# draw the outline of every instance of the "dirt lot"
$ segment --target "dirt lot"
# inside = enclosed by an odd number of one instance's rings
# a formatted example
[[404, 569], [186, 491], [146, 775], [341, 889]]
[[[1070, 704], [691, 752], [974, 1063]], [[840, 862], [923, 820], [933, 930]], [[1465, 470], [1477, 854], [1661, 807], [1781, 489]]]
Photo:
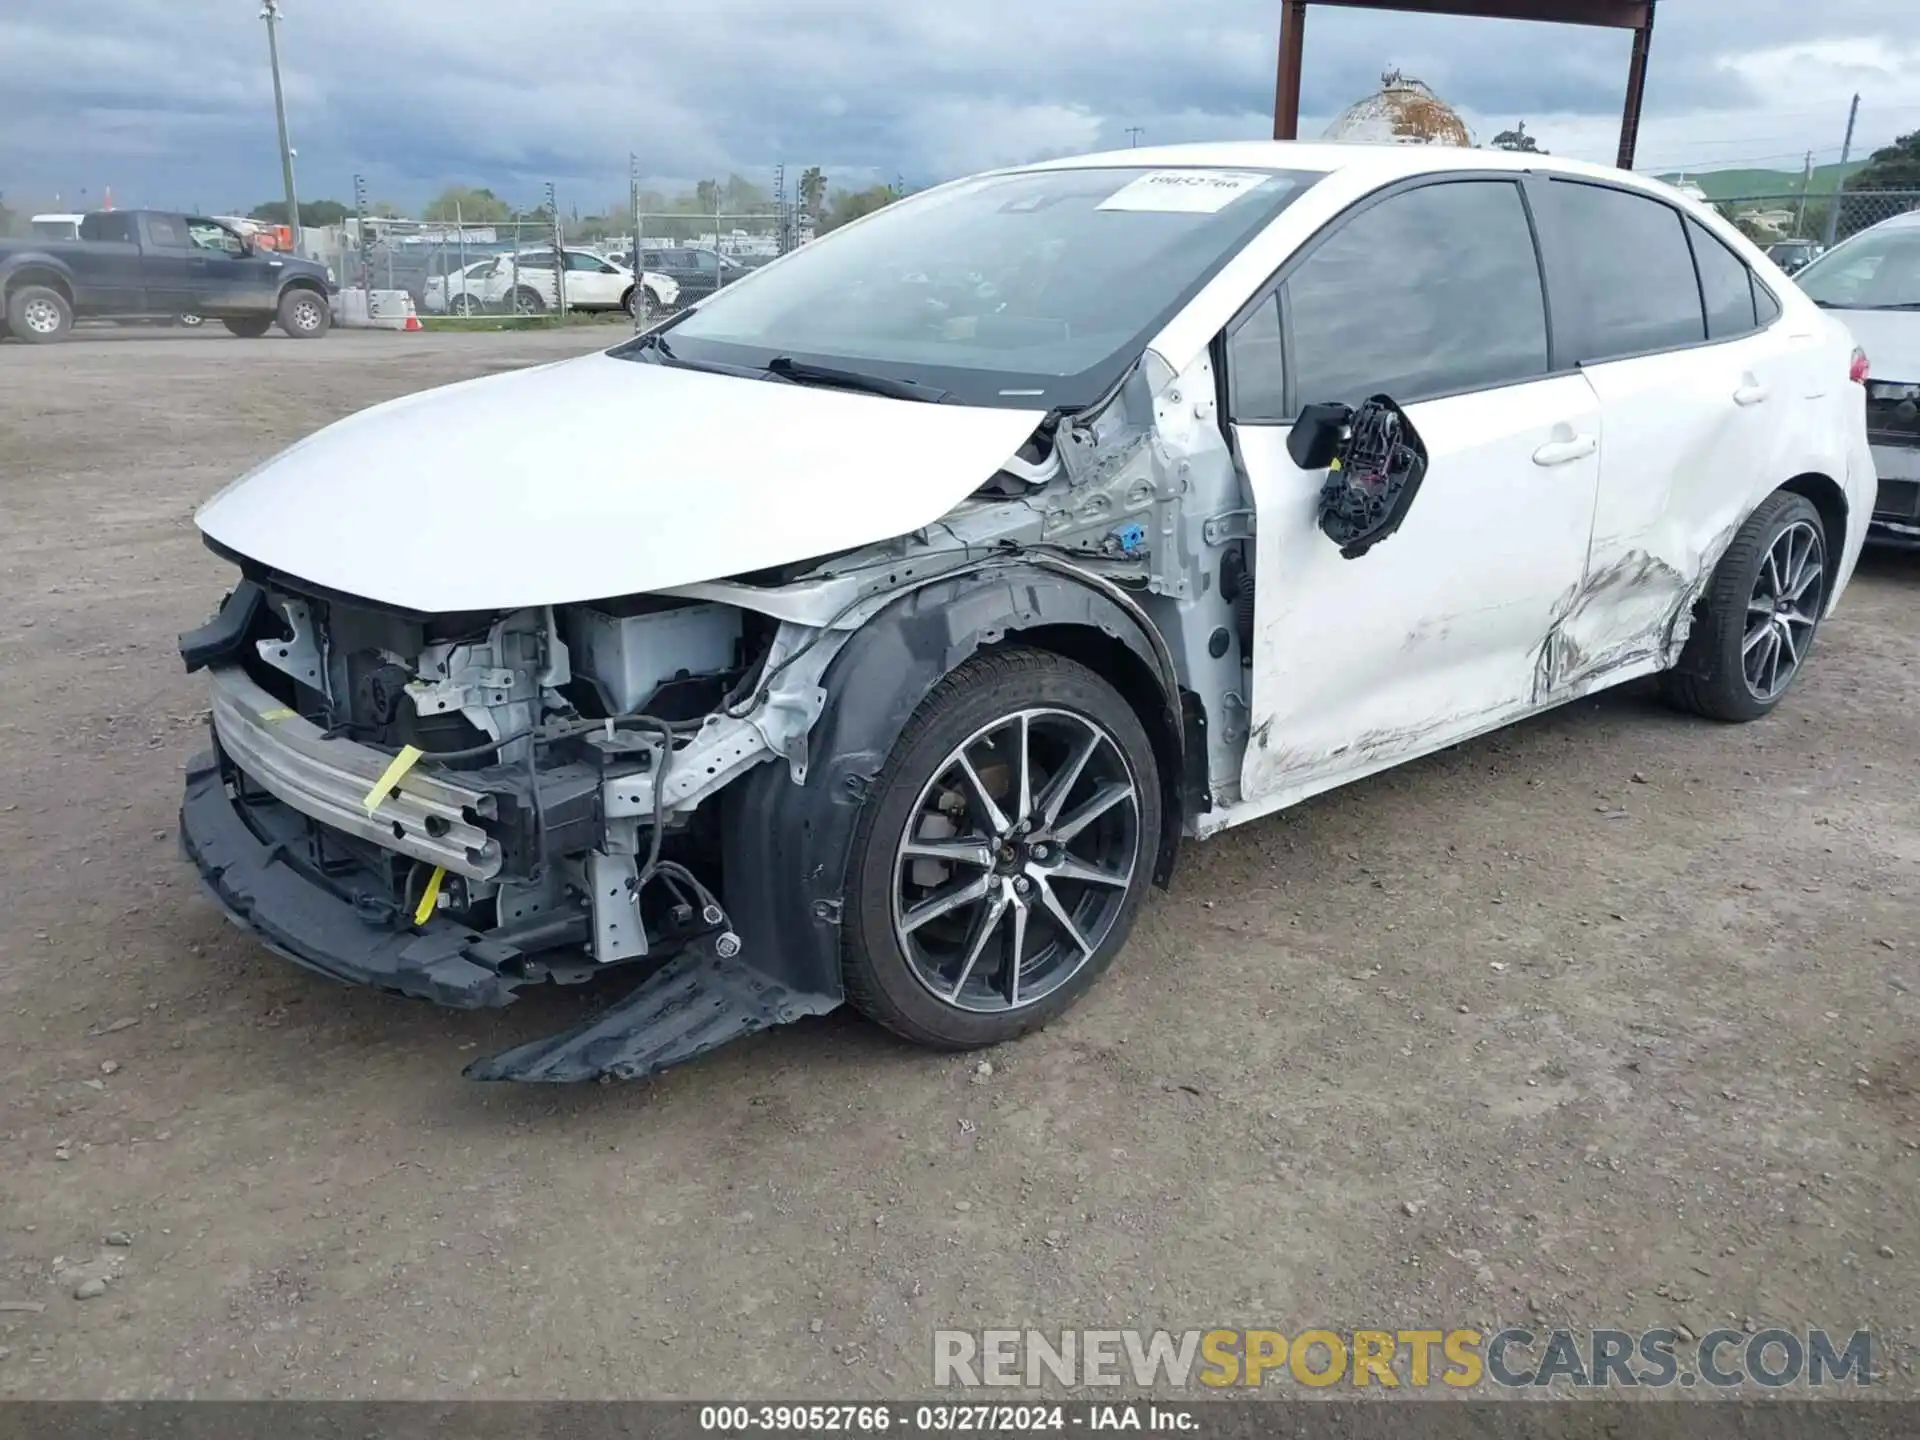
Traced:
[[[172, 637], [206, 617], [231, 572], [198, 544], [194, 504], [275, 450], [355, 407], [436, 383], [561, 357], [604, 335], [335, 335], [318, 344], [175, 333], [0, 348], [0, 876], [0, 1299], [45, 1310], [0, 1309], [0, 1396], [618, 1396], [924, 1393], [935, 1326], [1481, 1325], [1871, 1326], [1893, 1385], [1914, 1391], [1920, 1291], [1920, 558], [1870, 556], [1800, 688], [1768, 723], [1728, 729], [1673, 717], [1641, 690], [1589, 701], [1192, 849], [1170, 894], [1155, 896], [1122, 963], [1065, 1022], [977, 1063], [908, 1050], [843, 1014], [752, 1040], [642, 1086], [483, 1088], [458, 1077], [475, 1053], [555, 1030], [594, 997], [569, 992], [474, 1016], [330, 986], [261, 951], [202, 899], [173, 839], [181, 762], [203, 737], [200, 687], [180, 672]], [[73, 1299], [78, 1262], [109, 1281], [101, 1298]]]

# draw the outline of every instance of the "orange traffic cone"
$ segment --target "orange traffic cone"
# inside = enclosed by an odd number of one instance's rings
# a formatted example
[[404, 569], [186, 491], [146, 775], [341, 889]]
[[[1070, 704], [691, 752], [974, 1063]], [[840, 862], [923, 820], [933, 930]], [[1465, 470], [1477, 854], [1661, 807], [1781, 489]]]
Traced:
[[418, 316], [416, 308], [410, 295], [407, 300], [407, 311], [403, 331], [412, 332], [418, 332], [425, 329]]

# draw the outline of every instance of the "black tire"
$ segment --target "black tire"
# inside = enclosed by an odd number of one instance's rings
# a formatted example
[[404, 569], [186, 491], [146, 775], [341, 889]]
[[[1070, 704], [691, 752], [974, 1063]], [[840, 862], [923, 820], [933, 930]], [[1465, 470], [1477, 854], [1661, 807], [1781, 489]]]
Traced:
[[315, 291], [300, 286], [288, 290], [281, 297], [277, 311], [278, 323], [285, 333], [295, 339], [316, 339], [325, 335], [331, 326], [331, 314], [327, 298]]
[[538, 315], [544, 313], [547, 307], [543, 297], [536, 291], [526, 286], [518, 286], [508, 296], [508, 307], [511, 313], [518, 315]]
[[[1161, 795], [1155, 752], [1138, 717], [1124, 698], [1094, 671], [1050, 652], [1020, 648], [976, 656], [939, 682], [897, 738], [852, 837], [842, 973], [847, 998], [862, 1014], [912, 1042], [936, 1049], [961, 1050], [996, 1044], [1042, 1027], [1079, 1000], [1123, 948], [1150, 880], [1160, 835]], [[953, 997], [936, 995], [918, 960], [910, 959], [895, 924], [896, 887], [918, 886], [919, 864], [903, 852], [910, 833], [924, 842], [933, 798], [958, 746], [1005, 743], [995, 725], [1029, 710], [1038, 714], [1029, 724], [1078, 724], [1097, 758], [1076, 770], [1054, 818], [1061, 825], [1090, 807], [1089, 793], [1107, 794], [1123, 780], [1133, 786], [1129, 801], [1107, 810], [1069, 843], [1119, 842], [1126, 878], [1122, 887], [1084, 885], [1061, 872], [1052, 883], [1077, 887], [1077, 895], [1008, 876], [1006, 884], [1026, 887], [1027, 901], [972, 913], [957, 944]], [[974, 983], [1005, 988], [1007, 971], [1028, 972], [1007, 962], [1017, 932], [1033, 947], [1038, 997], [1004, 1009], [971, 1008], [955, 1000], [975, 965], [961, 951], [982, 957]], [[1047, 781], [1069, 769], [1061, 762], [1042, 772], [1044, 738], [1033, 743], [1030, 794], [1044, 802]], [[988, 845], [973, 866], [1011, 860], [1007, 848]], [[1060, 928], [1047, 906], [1057, 898], [1079, 928]], [[968, 801], [951, 833], [970, 836], [976, 825]], [[1024, 909], [1019, 933], [989, 916], [1011, 916]], [[1086, 858], [1051, 844], [1051, 862]], [[931, 888], [914, 892], [916, 904], [949, 891]], [[980, 869], [982, 882], [999, 885], [999, 869]], [[968, 866], [950, 865], [946, 877], [973, 875]], [[1021, 842], [1020, 861], [1040, 857]], [[949, 924], [945, 915], [915, 935]], [[925, 885], [945, 888], [949, 879], [936, 876]], [[1033, 837], [1045, 841], [1053, 832], [1041, 826]]]
[[[1833, 563], [1820, 513], [1803, 495], [1781, 490], [1768, 497], [1742, 527], [1716, 567], [1709, 585], [1695, 608], [1693, 627], [1677, 667], [1662, 677], [1667, 698], [1678, 708], [1724, 722], [1746, 722], [1762, 718], [1777, 706], [1804, 665], [1829, 593]], [[1801, 575], [1806, 584], [1790, 601], [1792, 609], [1762, 608], [1763, 592], [1778, 589], [1779, 551], [1787, 539], [1789, 552], [1809, 534], [1814, 544]], [[1793, 658], [1784, 675], [1765, 676], [1767, 637], [1751, 643], [1756, 632], [1767, 628], [1785, 632]], [[1757, 683], [1752, 670], [1757, 659], [1764, 679]], [[1784, 618], [1789, 614], [1807, 617], [1803, 621]]]
[[65, 297], [51, 287], [28, 284], [8, 292], [6, 307], [7, 324], [12, 334], [29, 343], [51, 343], [62, 339], [71, 331], [73, 324], [72, 310]]
[[640, 286], [636, 284], [628, 288], [621, 298], [620, 307], [629, 318], [637, 318], [637, 312], [640, 301]]
[[252, 339], [264, 337], [274, 322], [270, 317], [248, 316], [227, 318], [221, 323], [236, 337]]

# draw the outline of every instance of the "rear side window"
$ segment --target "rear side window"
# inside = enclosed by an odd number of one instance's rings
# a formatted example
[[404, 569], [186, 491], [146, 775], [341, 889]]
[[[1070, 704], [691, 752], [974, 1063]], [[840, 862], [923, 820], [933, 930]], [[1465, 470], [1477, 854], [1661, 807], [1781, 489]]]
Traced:
[[1714, 341], [1750, 333], [1757, 326], [1752, 277], [1744, 262], [1731, 250], [1696, 221], [1688, 219], [1686, 228], [1693, 249], [1706, 315], [1708, 337]]
[[131, 217], [123, 213], [103, 212], [88, 215], [79, 225], [79, 237], [87, 241], [124, 243], [133, 241]]
[[1601, 186], [1555, 179], [1548, 186], [1560, 243], [1570, 251], [1570, 271], [1584, 300], [1586, 325], [1578, 361], [1593, 362], [1704, 342], [1706, 329], [1700, 289], [1680, 212], [1656, 199]]
[[189, 243], [183, 220], [172, 216], [149, 215], [147, 219], [147, 231], [151, 243], [160, 247], [186, 249]]
[[1318, 245], [1291, 274], [1283, 287], [1291, 334], [1292, 406], [1328, 401], [1356, 402], [1381, 391], [1403, 401], [1512, 383], [1548, 373], [1548, 339], [1542, 282], [1528, 214], [1516, 184], [1494, 180], [1437, 183], [1390, 196], [1355, 215]]
[[1763, 327], [1771, 324], [1780, 318], [1783, 312], [1779, 300], [1756, 276], [1751, 276], [1751, 283], [1758, 324]]

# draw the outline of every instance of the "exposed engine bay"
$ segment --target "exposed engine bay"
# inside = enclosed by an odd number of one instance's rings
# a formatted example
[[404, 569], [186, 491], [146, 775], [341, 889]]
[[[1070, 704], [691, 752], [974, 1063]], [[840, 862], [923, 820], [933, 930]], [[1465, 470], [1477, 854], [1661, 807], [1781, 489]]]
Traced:
[[[228, 806], [279, 862], [327, 889], [360, 923], [391, 935], [390, 955], [371, 973], [280, 946], [313, 969], [458, 1005], [501, 1005], [521, 983], [583, 980], [611, 965], [666, 961], [686, 951], [724, 963], [743, 950], [728, 900], [743, 882], [726, 872], [723, 806], [706, 803], [748, 771], [772, 764], [795, 786], [807, 782], [812, 734], [829, 698], [822, 677], [852, 635], [882, 610], [925, 588], [971, 577], [1006, 597], [966, 645], [990, 644], [1023, 621], [1015, 577], [1056, 576], [1062, 593], [1093, 594], [1134, 633], [1159, 695], [1183, 694], [1195, 750], [1179, 782], [1197, 805], [1235, 798], [1253, 601], [1242, 485], [1218, 424], [1210, 360], [1175, 378], [1149, 356], [1095, 413], [1051, 421], [938, 525], [865, 549], [667, 592], [499, 612], [425, 615], [332, 593], [234, 557], [245, 575], [207, 626], [180, 638], [186, 664], [212, 674], [215, 766], [200, 775], [205, 815]], [[895, 675], [863, 676], [855, 703], [894, 704]], [[223, 903], [276, 943], [248, 899], [215, 882]], [[196, 853], [205, 875], [220, 861]]]

